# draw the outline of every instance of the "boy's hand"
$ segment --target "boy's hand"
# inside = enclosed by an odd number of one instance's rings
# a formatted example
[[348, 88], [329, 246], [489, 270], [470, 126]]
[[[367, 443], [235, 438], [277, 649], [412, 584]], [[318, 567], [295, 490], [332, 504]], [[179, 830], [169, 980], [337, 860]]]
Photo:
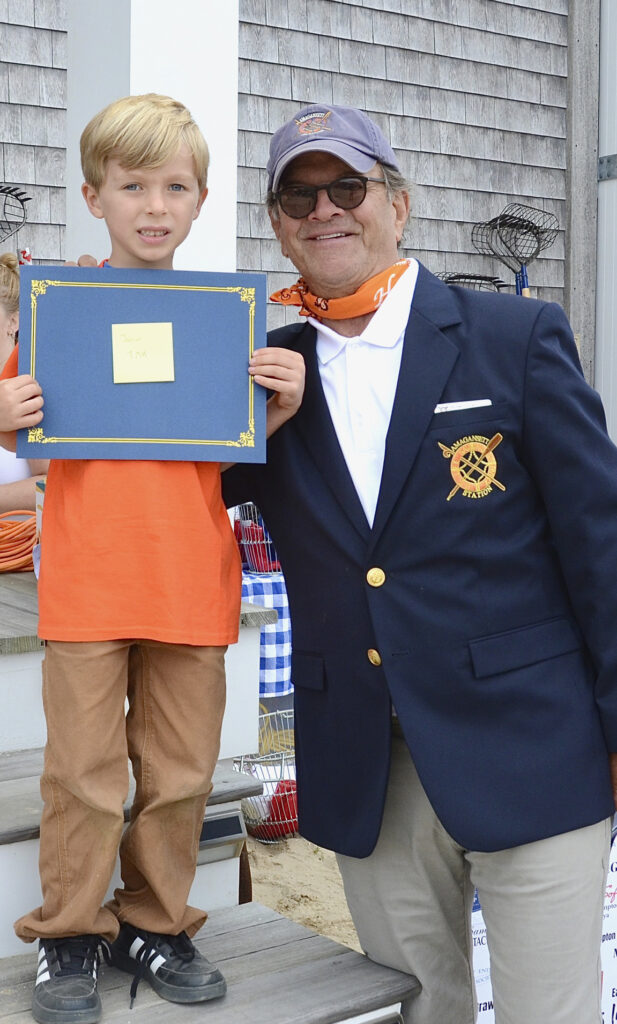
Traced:
[[296, 413], [302, 401], [304, 390], [305, 369], [303, 357], [298, 353], [287, 349], [271, 347], [256, 350], [250, 360], [249, 372], [258, 384], [275, 393], [267, 402], [267, 421], [266, 434], [269, 438], [279, 427]]
[[83, 254], [78, 257], [77, 262], [73, 261], [65, 261], [65, 266], [95, 267], [99, 266], [96, 258], [88, 254]]
[[0, 432], [11, 432], [21, 428], [35, 426], [40, 423], [43, 418], [42, 408], [43, 404], [42, 389], [36, 380], [28, 374], [24, 374], [11, 378], [0, 380]]

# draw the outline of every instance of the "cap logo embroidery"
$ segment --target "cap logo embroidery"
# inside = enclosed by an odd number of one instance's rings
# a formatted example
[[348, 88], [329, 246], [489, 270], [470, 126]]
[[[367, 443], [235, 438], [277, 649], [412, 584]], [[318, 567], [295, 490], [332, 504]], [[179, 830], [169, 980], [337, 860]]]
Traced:
[[309, 135], [316, 134], [322, 131], [330, 131], [327, 122], [331, 115], [332, 111], [307, 114], [300, 118], [294, 120], [298, 127], [298, 133], [302, 135]]
[[458, 440], [450, 447], [438, 442], [444, 458], [450, 459], [450, 472], [455, 485], [449, 493], [446, 500], [450, 501], [460, 489], [464, 497], [475, 499], [487, 496], [496, 487], [503, 492], [507, 488], [496, 478], [497, 462], [493, 452], [504, 438], [500, 432], [489, 439], [479, 435], [466, 436]]

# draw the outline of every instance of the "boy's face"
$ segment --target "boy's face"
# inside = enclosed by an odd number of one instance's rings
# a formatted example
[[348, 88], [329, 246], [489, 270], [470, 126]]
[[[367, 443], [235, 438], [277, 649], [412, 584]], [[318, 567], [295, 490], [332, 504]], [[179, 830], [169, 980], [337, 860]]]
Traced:
[[198, 216], [208, 189], [200, 193], [192, 155], [188, 147], [183, 143], [175, 156], [159, 167], [128, 170], [112, 157], [108, 162], [104, 180], [98, 191], [87, 183], [82, 186], [82, 192], [90, 211], [95, 217], [105, 220], [111, 239], [110, 263], [113, 267], [130, 268], [172, 269], [174, 251], [188, 235], [192, 222]]

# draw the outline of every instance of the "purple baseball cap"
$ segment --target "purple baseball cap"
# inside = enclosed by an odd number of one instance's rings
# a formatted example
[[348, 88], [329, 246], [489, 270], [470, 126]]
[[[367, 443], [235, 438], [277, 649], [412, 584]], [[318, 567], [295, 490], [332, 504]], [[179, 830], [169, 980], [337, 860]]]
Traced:
[[269, 190], [276, 191], [283, 171], [296, 157], [308, 152], [325, 152], [338, 157], [359, 173], [366, 173], [378, 162], [400, 170], [395, 154], [379, 128], [363, 111], [352, 107], [318, 104], [314, 104], [303, 108], [272, 136], [267, 167]]

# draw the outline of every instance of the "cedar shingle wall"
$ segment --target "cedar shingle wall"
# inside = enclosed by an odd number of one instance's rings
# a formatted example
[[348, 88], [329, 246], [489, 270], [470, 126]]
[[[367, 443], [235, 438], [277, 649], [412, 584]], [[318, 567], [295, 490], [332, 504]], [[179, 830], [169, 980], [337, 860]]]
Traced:
[[[404, 241], [404, 253], [419, 256], [430, 269], [493, 273], [511, 282], [511, 273], [494, 261], [474, 254], [470, 240], [471, 223], [495, 215], [509, 200], [549, 209], [564, 222], [567, 0], [354, 0], [240, 0], [238, 269], [268, 270], [273, 288], [294, 279], [282, 257], [261, 205], [265, 190], [265, 165], [270, 134], [302, 104], [313, 101], [351, 104], [366, 108], [390, 138], [413, 187], [413, 214]], [[18, 244], [30, 246], [36, 260], [63, 260], [66, 60], [65, 11], [63, 0], [0, 0], [0, 182], [22, 186], [33, 198]], [[544, 298], [563, 300], [563, 236], [530, 271], [531, 282]], [[283, 322], [284, 311], [270, 308], [271, 326]], [[0, 248], [14, 248], [14, 238]]]
[[36, 262], [57, 262], [62, 260], [65, 216], [64, 187], [65, 157], [66, 55], [65, 9], [62, 0], [0, 0], [0, 52], [2, 56], [0, 67], [0, 183], [20, 186], [33, 200], [27, 204], [28, 220], [18, 235], [0, 245], [0, 251], [15, 250], [16, 244], [29, 247]]
[[[261, 205], [266, 189], [265, 165], [270, 134], [302, 105], [309, 102], [352, 104], [366, 109], [390, 139], [413, 186], [411, 219], [404, 240], [404, 253], [421, 258], [430, 269], [496, 274], [511, 284], [512, 273], [496, 261], [476, 254], [471, 244], [471, 225], [496, 215], [507, 202], [517, 201], [555, 213], [561, 225], [564, 221], [567, 42], [567, 0], [541, 0], [532, 4], [494, 0], [355, 0], [240, 0], [240, 37], [238, 269], [267, 269], [273, 288], [295, 279], [276, 244]], [[552, 247], [530, 270], [532, 293], [563, 302], [563, 233]], [[295, 312], [271, 307], [269, 313], [271, 327], [295, 318]]]

